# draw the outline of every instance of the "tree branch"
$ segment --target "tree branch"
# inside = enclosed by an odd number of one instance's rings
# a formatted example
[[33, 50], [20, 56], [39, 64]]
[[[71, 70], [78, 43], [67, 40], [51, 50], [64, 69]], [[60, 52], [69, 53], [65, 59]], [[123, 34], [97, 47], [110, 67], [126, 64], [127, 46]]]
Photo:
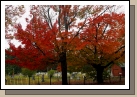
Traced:
[[115, 61], [122, 57], [125, 53], [125, 51], [123, 51], [121, 55], [122, 56], [117, 57], [113, 60], [111, 61], [105, 66], [103, 67], [105, 68], [109, 66], [115, 62], [113, 61]]
[[51, 20], [49, 13], [50, 8], [48, 8], [48, 17], [51, 28], [53, 28], [53, 26]]
[[32, 45], [36, 47], [44, 56], [46, 55], [34, 41], [32, 44]]
[[115, 53], [115, 54], [119, 52], [122, 48], [125, 48], [125, 46], [123, 46], [119, 48]]
[[105, 27], [105, 29], [103, 31], [102, 36], [103, 36], [105, 32], [107, 27], [108, 27], [108, 23]]

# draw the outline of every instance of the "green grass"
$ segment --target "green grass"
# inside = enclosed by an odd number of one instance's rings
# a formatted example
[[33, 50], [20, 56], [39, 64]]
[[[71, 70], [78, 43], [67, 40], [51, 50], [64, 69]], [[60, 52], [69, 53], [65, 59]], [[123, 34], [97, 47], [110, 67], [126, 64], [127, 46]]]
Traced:
[[[28, 85], [29, 83], [29, 77], [15, 75], [14, 78], [9, 77], [11, 76], [6, 76], [6, 77], [7, 80], [6, 85]], [[42, 84], [50, 84], [50, 80], [48, 76], [44, 75], [44, 81], [43, 83], [41, 77], [42, 79], [42, 75], [39, 75], [39, 79], [38, 76], [35, 76], [35, 80], [32, 80], [32, 76], [30, 79], [30, 85], [37, 85], [38, 83], [38, 79], [39, 81], [39, 83]], [[58, 82], [60, 80], [61, 82], [61, 78], [58, 79], [57, 77], [52, 77], [51, 80], [52, 83]]]
[[[11, 76], [6, 76], [7, 81], [6, 84], [7, 85], [28, 85], [29, 83], [29, 78], [25, 76], [21, 75], [22, 76], [16, 75], [15, 74], [14, 78], [9, 77]], [[69, 80], [68, 78], [68, 83], [70, 83], [72, 85], [77, 85], [84, 84], [84, 80], [82, 75], [79, 75], [80, 79], [78, 81], [77, 77], [74, 78]], [[39, 75], [39, 81], [40, 85], [50, 85], [50, 80], [48, 76], [44, 75], [44, 82], [42, 82], [41, 77], [42, 79], [42, 75]], [[51, 84], [54, 85], [61, 85], [61, 80], [62, 80], [61, 78], [53, 77], [51, 79]], [[38, 76], [35, 75], [35, 80], [32, 80], [32, 76], [30, 79], [30, 85], [38, 85]], [[89, 78], [85, 80], [85, 84], [92, 84], [96, 83], [96, 81], [92, 82], [94, 81], [90, 78]], [[119, 82], [120, 78], [118, 77], [113, 77], [115, 78], [111, 78], [111, 82], [111, 83], [115, 83]], [[122, 84], [124, 84], [125, 80], [124, 78], [121, 78]], [[110, 82], [108, 79], [106, 80], [103, 81], [108, 83]]]

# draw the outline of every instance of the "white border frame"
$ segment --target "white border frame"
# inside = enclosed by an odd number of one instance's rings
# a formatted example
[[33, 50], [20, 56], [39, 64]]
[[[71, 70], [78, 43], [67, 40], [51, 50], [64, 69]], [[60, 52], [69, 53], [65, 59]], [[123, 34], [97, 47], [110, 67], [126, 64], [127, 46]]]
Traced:
[[[1, 12], [2, 16], [1, 21], [1, 29], [2, 27], [1, 35], [2, 33], [1, 40], [2, 44], [1, 45], [1, 61], [1, 89], [129, 89], [129, 57], [129, 1], [97, 1], [65, 1], [53, 1], [55, 2], [49, 1], [31, 1], [2, 1], [1, 8]], [[126, 54], [125, 61], [125, 85], [5, 85], [5, 46], [3, 41], [5, 41], [5, 33], [4, 35], [5, 27], [5, 5], [30, 5], [28, 4], [33, 5], [44, 5], [42, 4], [49, 5], [71, 5], [75, 4], [80, 5], [90, 5], [88, 4], [95, 5], [124, 5], [125, 7], [125, 39], [125, 56]]]

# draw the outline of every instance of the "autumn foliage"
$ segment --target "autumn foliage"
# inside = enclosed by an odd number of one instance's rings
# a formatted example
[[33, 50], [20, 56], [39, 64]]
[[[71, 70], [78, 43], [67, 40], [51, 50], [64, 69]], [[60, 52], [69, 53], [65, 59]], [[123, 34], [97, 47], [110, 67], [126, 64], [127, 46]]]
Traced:
[[[53, 50], [54, 48], [53, 40], [55, 39], [55, 34], [52, 33], [51, 30], [44, 30], [47, 29], [47, 24], [35, 18], [33, 18], [31, 22], [27, 24], [26, 30], [23, 30], [20, 24], [16, 26], [17, 30], [17, 34], [16, 32], [14, 35], [18, 41], [19, 39], [23, 46], [24, 47], [20, 46], [18, 48], [14, 47], [14, 45], [10, 43], [10, 47], [11, 51], [7, 51], [6, 49], [6, 53], [11, 55], [16, 57], [12, 60], [7, 60], [5, 61], [10, 63], [12, 62], [21, 66], [22, 67], [28, 68], [33, 70], [38, 69], [44, 69], [48, 63], [52, 62], [52, 60], [55, 56], [55, 54]], [[33, 32], [34, 31], [36, 32]]]
[[[6, 63], [12, 63], [20, 66], [26, 68], [33, 69], [31, 70], [43, 69], [52, 64], [59, 64], [57, 67], [58, 71], [62, 71], [62, 84], [67, 84], [67, 70], [69, 70], [69, 67], [74, 67], [79, 69], [76, 70], [80, 70], [83, 65], [86, 64], [93, 66], [96, 69], [98, 78], [97, 79], [99, 83], [103, 82], [102, 77], [103, 70], [107, 67], [114, 63], [119, 62], [124, 62], [125, 44], [125, 14], [112, 12], [108, 13], [107, 10], [112, 8], [115, 6], [84, 6], [80, 8], [80, 6], [63, 5], [57, 6], [50, 6], [44, 5], [46, 6], [32, 6], [30, 11], [31, 19], [26, 18], [27, 25], [25, 30], [23, 30], [21, 24], [16, 25], [15, 27], [17, 31], [14, 35], [15, 39], [19, 40], [23, 45], [16, 48], [11, 42], [10, 45], [10, 50], [6, 50], [6, 53], [15, 57], [14, 59], [10, 60], [6, 60]], [[53, 18], [50, 14], [50, 8], [55, 13]]]
[[14, 5], [5, 5], [5, 38], [8, 39], [13, 39], [13, 37], [11, 33], [8, 32], [14, 32], [15, 31], [14, 26], [14, 25], [18, 23], [16, 23], [18, 17], [19, 19], [25, 12], [24, 5], [12, 6]]

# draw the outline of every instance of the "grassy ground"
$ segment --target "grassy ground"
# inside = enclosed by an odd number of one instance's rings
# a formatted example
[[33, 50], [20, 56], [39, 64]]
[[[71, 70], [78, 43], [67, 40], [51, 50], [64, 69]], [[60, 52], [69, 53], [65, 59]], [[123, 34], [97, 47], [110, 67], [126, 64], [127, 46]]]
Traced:
[[[9, 77], [11, 76], [6, 76], [6, 81], [7, 79], [6, 84], [7, 85], [28, 85], [29, 83], [29, 78], [25, 76], [20, 76], [16, 75], [18, 76], [14, 76], [14, 78]], [[38, 83], [43, 84], [50, 84], [50, 80], [47, 76], [44, 76], [44, 82], [42, 82], [42, 75], [38, 76], [40, 77], [36, 76], [35, 75], [35, 80], [32, 80], [32, 76], [30, 79], [30, 85], [37, 85]], [[51, 80], [53, 83], [58, 81], [58, 79], [54, 77], [51, 79]], [[61, 80], [60, 78], [59, 80]]]
[[[6, 84], [7, 85], [27, 85], [29, 84], [29, 80], [28, 77], [23, 76], [19, 76], [17, 75], [15, 76], [14, 77], [14, 78], [9, 77], [11, 76], [6, 76], [7, 81]], [[70, 85], [85, 85], [83, 84], [88, 85], [97, 85], [97, 82], [92, 80], [93, 79], [88, 79], [84, 81], [83, 77], [80, 76], [80, 79], [75, 78], [71, 79], [68, 79], [69, 86]], [[32, 76], [30, 79], [30, 85], [39, 85], [37, 84], [44, 85], [50, 85], [50, 78], [49, 80], [48, 76], [45, 75], [44, 77], [44, 81], [43, 83], [41, 77], [43, 76], [41, 75], [38, 76], [40, 77], [36, 76], [35, 75], [35, 80], [32, 80]], [[110, 80], [108, 79], [103, 81], [105, 82], [101, 85], [124, 85], [125, 83], [125, 78], [121, 78], [121, 82], [119, 77], [116, 77], [112, 78]], [[51, 85], [61, 85], [62, 81], [61, 83], [61, 78], [53, 77], [52, 77], [51, 81]]]

